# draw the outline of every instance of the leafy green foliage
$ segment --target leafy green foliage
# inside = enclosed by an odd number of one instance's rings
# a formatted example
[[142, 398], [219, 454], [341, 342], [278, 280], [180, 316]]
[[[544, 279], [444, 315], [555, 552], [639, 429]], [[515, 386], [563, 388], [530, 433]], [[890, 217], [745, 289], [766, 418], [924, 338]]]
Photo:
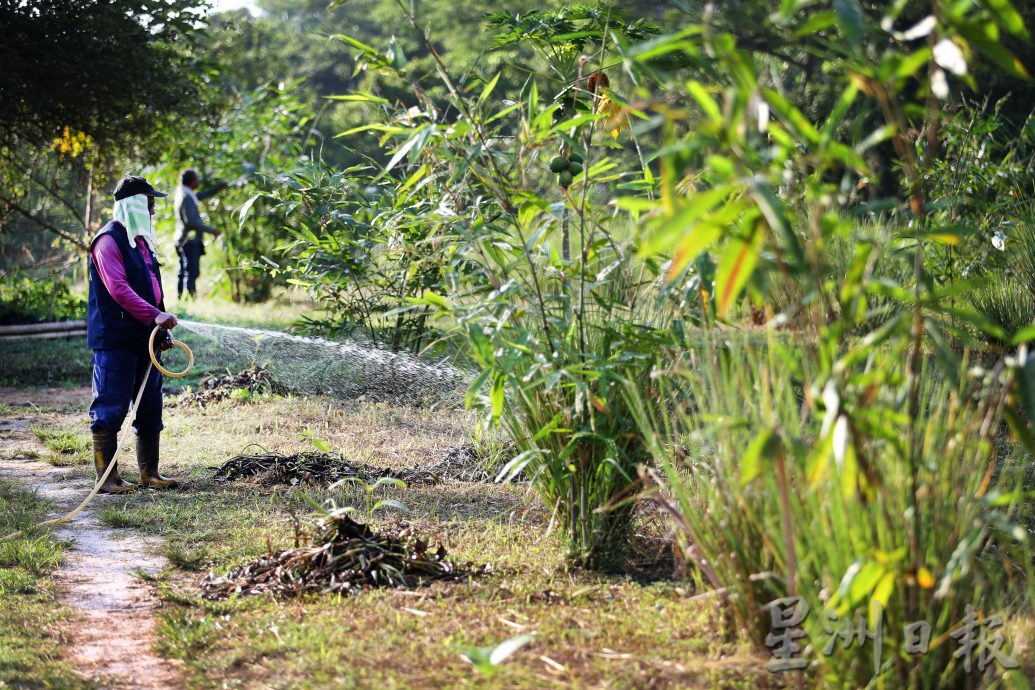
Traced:
[[[152, 130], [165, 116], [190, 113], [198, 105], [198, 89], [188, 63], [177, 49], [177, 42], [190, 42], [200, 29], [197, 3], [190, 0], [138, 0], [129, 12], [121, 3], [50, 0], [32, 3], [6, 2], [0, 5], [0, 25], [4, 26], [5, 46], [0, 58], [0, 142], [5, 146], [20, 138], [37, 145], [48, 145], [64, 128], [83, 133], [96, 142], [124, 143], [150, 136]], [[103, 69], [82, 69], [84, 65], [104, 65]]]
[[[641, 419], [672, 497], [659, 500], [675, 514], [688, 553], [704, 586], [720, 587], [737, 624], [760, 648], [773, 628], [765, 603], [798, 594], [813, 608], [803, 627], [823, 675], [831, 686], [860, 687], [874, 678], [910, 674], [921, 687], [964, 684], [966, 675], [952, 645], [939, 645], [922, 657], [905, 653], [902, 624], [922, 619], [932, 624], [932, 640], [958, 626], [970, 605], [981, 610], [1008, 610], [1014, 597], [1024, 596], [1030, 569], [1027, 546], [1017, 525], [1030, 511], [1023, 507], [1023, 490], [1014, 471], [1003, 471], [1001, 483], [990, 479], [999, 463], [994, 426], [987, 419], [1003, 401], [1018, 373], [1005, 368], [962, 370], [962, 389], [928, 359], [919, 375], [919, 394], [924, 401], [915, 420], [895, 402], [908, 397], [914, 379], [906, 370], [905, 341], [872, 351], [861, 341], [845, 348], [828, 364], [821, 349], [797, 338], [706, 340], [694, 353], [685, 355], [663, 376], [663, 405], [644, 404]], [[873, 631], [879, 605], [883, 619], [883, 665], [875, 670], [868, 651], [834, 649], [833, 654], [818, 653], [830, 637], [823, 628], [840, 629], [859, 612]], [[918, 539], [902, 517], [920, 515]], [[1016, 588], [1003, 584], [1003, 577], [1015, 578]], [[986, 558], [993, 551], [1004, 560]]]
[[[502, 103], [496, 75], [460, 80], [438, 65], [452, 108], [395, 108], [375, 91], [355, 95], [383, 110], [385, 118], [345, 133], [377, 133], [390, 161], [376, 176], [428, 199], [405, 217], [444, 247], [441, 286], [409, 299], [414, 309], [427, 307], [464, 342], [479, 371], [467, 399], [503, 425], [520, 452], [500, 474], [526, 473], [567, 534], [574, 563], [600, 567], [621, 559], [638, 482], [653, 461], [661, 468], [662, 497], [702, 582], [719, 590], [739, 629], [760, 646], [766, 638], [768, 600], [800, 593], [815, 607], [843, 617], [881, 605], [886, 631], [926, 615], [946, 632], [970, 605], [1002, 611], [1030, 595], [1029, 548], [1013, 527], [1024, 511], [1022, 485], [991, 482], [996, 473], [999, 422], [1008, 422], [1020, 443], [1033, 438], [1019, 401], [1029, 396], [1025, 360], [998, 360], [990, 370], [971, 369], [952, 345], [967, 337], [1007, 340], [1013, 333], [960, 303], [961, 222], [980, 223], [984, 197], [970, 210], [952, 187], [973, 189], [965, 170], [943, 162], [942, 143], [960, 159], [984, 133], [946, 116], [940, 102], [969, 80], [962, 61], [1007, 64], [1006, 57], [970, 32], [979, 21], [1021, 31], [998, 7], [963, 3], [923, 24], [924, 37], [937, 30], [938, 51], [912, 45], [913, 35], [883, 28], [908, 20], [903, 11], [840, 1], [829, 11], [786, 2], [768, 27], [786, 46], [799, 39], [805, 62], [828, 76], [828, 104], [810, 111], [788, 95], [779, 70], [793, 60], [777, 51], [751, 51], [731, 36], [697, 25], [643, 42], [612, 39], [605, 31], [572, 37], [565, 13], [493, 19], [503, 45], [528, 42], [560, 85], [533, 80]], [[852, 687], [913, 674], [923, 686], [963, 676], [947, 645], [918, 662], [898, 653], [904, 641], [892, 635], [886, 665], [875, 669], [853, 653], [848, 665], [817, 656], [827, 682]], [[972, 178], [994, 181], [1009, 169], [1014, 190], [1025, 184], [1028, 161], [990, 147], [987, 167], [972, 165]], [[611, 59], [624, 59], [637, 101], [600, 86]], [[399, 60], [362, 42], [352, 44], [374, 69], [398, 74]], [[725, 335], [749, 319], [770, 329], [763, 341]], [[636, 157], [621, 151], [620, 126], [621, 117], [634, 124]], [[883, 157], [885, 180], [873, 191], [865, 181]], [[824, 618], [815, 614], [805, 631], [817, 641]], [[982, 560], [985, 548], [1010, 555], [1009, 562]], [[1006, 573], [1017, 589], [994, 589]], [[583, 158], [582, 171], [569, 170], [575, 153]]]
[[207, 260], [218, 259], [224, 270], [225, 287], [234, 302], [261, 302], [270, 299], [283, 259], [278, 247], [286, 237], [281, 218], [268, 204], [268, 191], [278, 185], [277, 175], [292, 166], [305, 146], [309, 135], [310, 117], [290, 84], [276, 87], [268, 85], [240, 95], [221, 116], [215, 127], [191, 133], [190, 139], [169, 151], [156, 169], [158, 177], [178, 186], [182, 168], [197, 168], [205, 186], [221, 181], [229, 186], [203, 203], [210, 223], [224, 234], [215, 242], [208, 238]]
[[[701, 585], [711, 587], [745, 639], [761, 649], [771, 628], [769, 600], [801, 594], [814, 609], [804, 626], [823, 685], [840, 687], [966, 685], [968, 680], [945, 638], [922, 658], [905, 654], [902, 625], [926, 617], [940, 636], [959, 622], [968, 605], [1005, 617], [1031, 607], [1033, 584], [1028, 536], [1035, 374], [1025, 343], [1032, 339], [1031, 122], [1005, 113], [1032, 103], [1027, 92], [974, 107], [969, 96], [991, 72], [1023, 80], [1030, 48], [1025, 12], [1007, 2], [881, 3], [865, 1], [679, 4], [656, 27], [623, 5], [511, 7], [488, 18], [489, 35], [450, 32], [445, 13], [468, 19], [482, 4], [413, 3], [367, 0], [325, 7], [314, 0], [268, 0], [266, 19], [240, 21], [242, 42], [276, 39], [276, 71], [322, 73], [326, 83], [238, 93], [225, 79], [217, 87], [234, 107], [200, 148], [218, 152], [199, 166], [211, 178], [239, 179], [245, 161], [265, 174], [220, 197], [212, 212], [231, 237], [226, 265], [258, 280], [288, 279], [309, 289], [328, 309], [310, 328], [366, 336], [393, 349], [447, 351], [476, 368], [466, 400], [515, 443], [517, 455], [499, 469], [499, 478], [527, 476], [568, 541], [570, 562], [589, 567], [619, 566], [630, 541], [633, 507], [646, 489], [667, 513]], [[868, 647], [826, 656], [819, 650], [829, 617], [875, 616], [878, 605], [884, 614], [885, 664], [874, 669]], [[222, 48], [246, 65], [252, 89], [269, 82], [250, 47], [227, 35]], [[288, 26], [318, 27], [329, 39], [293, 57]], [[367, 484], [366, 510], [392, 506]], [[469, 655], [491, 674], [493, 649]], [[262, 297], [265, 289], [242, 283], [234, 294]], [[262, 166], [253, 160], [256, 151], [274, 152]]]
[[[387, 109], [386, 119], [345, 133], [378, 132], [393, 155], [375, 177], [354, 187], [330, 175], [332, 203], [320, 206], [330, 190], [314, 184], [301, 186], [312, 199], [304, 207], [321, 210], [321, 225], [331, 230], [319, 238], [308, 226], [297, 233], [310, 262], [305, 270], [340, 302], [360, 296], [370, 314], [371, 296], [383, 295], [389, 285], [372, 268], [394, 277], [399, 290], [393, 302], [380, 297], [400, 318], [448, 320], [481, 371], [470, 387], [468, 402], [484, 408], [491, 420], [502, 421], [520, 454], [501, 471], [501, 478], [526, 473], [568, 533], [574, 563], [609, 568], [621, 562], [628, 539], [636, 465], [646, 459], [619, 391], [625, 379], [647, 382], [656, 358], [659, 333], [669, 313], [639, 292], [651, 281], [635, 263], [628, 243], [607, 227], [606, 210], [590, 193], [592, 182], [609, 185], [636, 175], [614, 171], [615, 165], [593, 149], [598, 115], [590, 111], [604, 97], [597, 89], [583, 94], [591, 109], [575, 121], [555, 117], [557, 106], [539, 99], [537, 86], [529, 86], [518, 101], [496, 110], [497, 75], [460, 85], [440, 61], [439, 75], [452, 104], [444, 110], [425, 100], [420, 108]], [[597, 40], [597, 60], [603, 61], [613, 46], [605, 28], [632, 35], [649, 31], [642, 22], [626, 23], [623, 13], [605, 5], [564, 15], [588, 34], [558, 39], [574, 51]], [[550, 184], [543, 152], [552, 149], [568, 160], [569, 181]], [[370, 64], [392, 73], [402, 70], [397, 61], [367, 45], [351, 42]], [[564, 77], [582, 90], [593, 65], [584, 65]], [[515, 40], [542, 44], [540, 33], [525, 32]], [[560, 30], [548, 21], [538, 32]], [[576, 159], [581, 167], [577, 176], [570, 169]]]
[[[308, 329], [334, 333], [350, 333], [355, 330], [394, 351], [407, 350], [419, 353], [427, 341], [429, 305], [414, 310], [414, 302], [441, 290], [445, 267], [453, 260], [449, 251], [441, 251], [442, 237], [427, 221], [429, 214], [451, 214], [450, 208], [427, 187], [427, 167], [416, 170], [407, 180], [389, 181], [363, 167], [334, 172], [317, 163], [310, 162], [285, 176], [286, 185], [277, 193], [277, 211], [285, 215], [293, 241], [287, 245], [296, 256], [291, 282], [307, 287], [328, 307], [329, 316], [322, 320], [308, 319]], [[409, 149], [419, 152], [432, 129], [424, 128]]]
[[0, 286], [0, 324], [13, 324], [86, 319], [86, 301], [83, 296], [72, 292], [67, 282], [63, 280], [42, 281], [32, 279], [27, 276], [17, 274], [5, 277]]

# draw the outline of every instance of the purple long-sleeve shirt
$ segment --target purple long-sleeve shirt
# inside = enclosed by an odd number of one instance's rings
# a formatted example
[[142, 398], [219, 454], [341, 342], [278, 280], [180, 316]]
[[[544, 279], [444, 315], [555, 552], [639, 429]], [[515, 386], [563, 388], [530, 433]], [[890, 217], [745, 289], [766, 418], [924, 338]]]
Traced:
[[[109, 235], [104, 235], [96, 242], [93, 249], [92, 256], [100, 278], [114, 300], [127, 312], [136, 319], [150, 327], [161, 311], [134, 292], [127, 281], [125, 267], [116, 240]], [[136, 246], [148, 268], [152, 268], [151, 256], [145, 240], [141, 237], [136, 237]], [[163, 294], [161, 286], [153, 270], [149, 270], [157, 303], [162, 303]]]

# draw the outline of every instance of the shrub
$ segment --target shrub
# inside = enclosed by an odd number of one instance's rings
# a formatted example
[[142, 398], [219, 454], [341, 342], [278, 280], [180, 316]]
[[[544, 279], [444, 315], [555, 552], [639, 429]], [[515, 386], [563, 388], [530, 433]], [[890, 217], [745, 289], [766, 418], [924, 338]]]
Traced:
[[78, 320], [86, 318], [86, 300], [82, 295], [73, 293], [66, 281], [58, 279], [50, 280], [38, 280], [24, 275], [6, 276], [0, 284], [0, 325], [33, 323], [63, 320]]
[[[382, 131], [384, 144], [394, 147], [387, 166], [369, 179], [298, 176], [284, 195], [286, 203], [320, 220], [296, 230], [307, 275], [345, 318], [351, 315], [374, 336], [419, 347], [430, 318], [441, 322], [480, 370], [469, 390], [468, 403], [484, 407], [493, 422], [502, 422], [520, 452], [500, 476], [528, 475], [568, 537], [572, 562], [589, 567], [612, 567], [621, 561], [628, 539], [637, 465], [648, 458], [625, 406], [621, 382], [634, 379], [647, 387], [669, 311], [656, 298], [641, 294], [656, 275], [656, 265], [637, 261], [627, 216], [613, 217], [597, 190], [621, 184], [646, 185], [641, 165], [631, 154], [620, 168], [609, 156], [608, 131], [624, 129], [625, 116], [615, 110], [602, 69], [620, 40], [641, 40], [657, 31], [613, 6], [604, 4], [518, 18], [496, 15], [490, 20], [501, 46], [527, 42], [548, 58], [562, 83], [550, 97], [532, 83], [510, 104], [493, 95], [503, 73], [457, 80], [441, 63], [438, 70], [449, 103], [431, 102], [425, 89], [415, 90], [416, 106], [400, 107], [372, 94], [350, 94], [347, 99], [379, 105], [386, 120], [349, 132]], [[411, 77], [391, 55], [349, 38], [367, 65]], [[430, 55], [437, 55], [415, 16], [407, 17]], [[586, 52], [596, 56], [589, 64], [579, 58]], [[591, 75], [599, 87], [584, 88]]]

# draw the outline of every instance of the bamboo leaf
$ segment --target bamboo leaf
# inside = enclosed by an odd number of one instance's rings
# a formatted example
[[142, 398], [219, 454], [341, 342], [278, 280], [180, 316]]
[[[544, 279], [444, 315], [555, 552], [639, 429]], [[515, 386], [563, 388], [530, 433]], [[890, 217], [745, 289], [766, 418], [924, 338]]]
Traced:
[[719, 262], [715, 283], [717, 313], [720, 318], [724, 318], [750, 277], [758, 260], [761, 251], [763, 234], [756, 223], [747, 241], [735, 240], [726, 247]]
[[792, 129], [799, 137], [813, 146], [819, 143], [820, 135], [808, 118], [797, 108], [776, 91], [772, 89], [763, 89], [762, 94], [766, 101], [773, 109]]
[[255, 194], [248, 199], [240, 208], [238, 211], [238, 216], [239, 224], [243, 225], [244, 222], [255, 202], [262, 194]]
[[500, 373], [494, 376], [490, 394], [491, 411], [494, 422], [498, 420], [502, 414], [505, 398], [505, 391], [506, 377]]
[[359, 50], [368, 56], [375, 57], [379, 56], [378, 50], [350, 36], [343, 34], [336, 34], [331, 36], [331, 39], [341, 41]]
[[702, 84], [696, 81], [690, 81], [687, 85], [688, 92], [701, 108], [704, 114], [714, 123], [721, 124], [722, 120], [721, 110], [716, 102], [707, 91]]
[[489, 659], [489, 663], [493, 665], [498, 665], [502, 663], [520, 649], [528, 644], [534, 639], [534, 635], [527, 634], [511, 638], [501, 643], [494, 648], [490, 654]]
[[495, 88], [501, 76], [502, 72], [497, 72], [493, 78], [486, 83], [477, 101], [478, 105], [483, 104], [491, 94]]
[[694, 223], [705, 216], [718, 204], [733, 192], [733, 185], [721, 185], [711, 189], [691, 195], [685, 204], [678, 208], [672, 216], [659, 225], [641, 247], [639, 253], [641, 257], [653, 256], [668, 250], [684, 236], [692, 231]]
[[986, 5], [997, 21], [1003, 28], [1016, 36], [1021, 37], [1026, 39], [1030, 39], [1030, 34], [1024, 23], [1023, 19], [1020, 13], [1015, 9], [1010, 0], [984, 0], [984, 4]]
[[327, 96], [327, 100], [332, 100], [348, 102], [367, 102], [385, 105], [390, 104], [388, 100], [382, 97], [364, 92], [358, 92], [352, 94]]
[[869, 624], [871, 630], [875, 630], [876, 622], [879, 614], [876, 605], [879, 605], [881, 610], [887, 609], [889, 601], [894, 589], [897, 578], [895, 572], [887, 572], [882, 577], [875, 587], [870, 602], [869, 611]]
[[722, 230], [719, 226], [709, 223], [699, 223], [693, 230], [683, 236], [676, 250], [667, 272], [667, 279], [671, 281], [676, 279], [688, 265], [717, 240], [721, 234]]
[[399, 162], [413, 150], [418, 153], [426, 142], [428, 138], [434, 130], [433, 126], [429, 125], [425, 125], [420, 128], [417, 133], [406, 142], [393, 156], [383, 171], [382, 175], [388, 172]]
[[862, 9], [857, 0], [834, 0], [833, 7], [837, 16], [839, 28], [846, 39], [854, 46], [858, 46], [862, 44], [864, 25], [864, 17]]
[[1022, 79], [1028, 79], [1030, 75], [1022, 62], [1000, 43], [987, 36], [982, 27], [968, 24], [959, 27], [960, 34], [970, 43], [973, 48], [984, 55], [1012, 76]]
[[383, 508], [390, 508], [404, 512], [411, 512], [407, 506], [397, 500], [389, 498], [381, 499], [373, 505], [371, 512], [374, 512]]
[[771, 458], [778, 453], [781, 445], [781, 439], [775, 429], [767, 428], [756, 437], [748, 447], [741, 459], [740, 484], [744, 486], [752, 482], [761, 475], [764, 467], [764, 461]]
[[1011, 345], [1018, 345], [1035, 340], [1035, 324], [1022, 328], [1010, 340]]

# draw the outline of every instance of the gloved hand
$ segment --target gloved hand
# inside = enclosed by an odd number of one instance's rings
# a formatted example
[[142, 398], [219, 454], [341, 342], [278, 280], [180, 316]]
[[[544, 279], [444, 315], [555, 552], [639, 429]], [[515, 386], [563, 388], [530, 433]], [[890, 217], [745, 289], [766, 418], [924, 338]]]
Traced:
[[158, 336], [156, 340], [156, 347], [158, 352], [163, 352], [172, 348], [173, 348], [173, 339], [170, 332], [167, 330], [163, 330]]

